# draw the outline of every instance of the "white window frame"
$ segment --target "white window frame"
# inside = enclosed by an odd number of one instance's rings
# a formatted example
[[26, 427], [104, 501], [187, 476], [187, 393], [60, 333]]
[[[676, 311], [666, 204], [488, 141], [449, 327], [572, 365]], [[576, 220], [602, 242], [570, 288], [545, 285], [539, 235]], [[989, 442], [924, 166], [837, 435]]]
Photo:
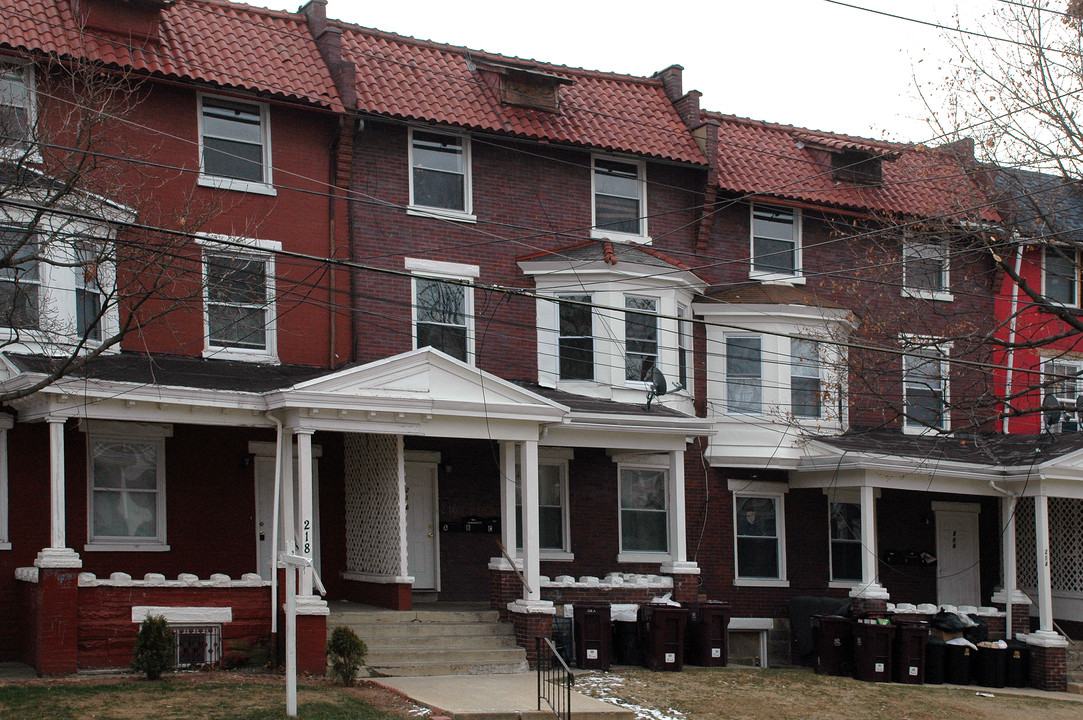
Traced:
[[[790, 350], [789, 357], [790, 370], [788, 379], [789, 395], [789, 410], [794, 419], [799, 421], [803, 420], [808, 421], [823, 419], [825, 414], [824, 401], [824, 357], [821, 339], [806, 337], [791, 337], [789, 341]], [[798, 415], [794, 410], [794, 381], [798, 378], [815, 378], [817, 382], [817, 402], [818, 412], [814, 415]], [[808, 342], [814, 345], [816, 357], [815, 375], [809, 374], [801, 374], [799, 370], [809, 367], [795, 362], [794, 344], [800, 342]]]
[[[101, 251], [95, 244], [103, 241], [96, 238], [83, 237], [75, 239], [73, 251], [76, 262], [72, 269], [75, 277], [75, 331], [77, 339], [85, 338], [88, 345], [93, 346], [99, 345], [105, 334], [105, 327], [108, 310], [106, 306], [106, 294], [101, 282], [103, 272], [110, 280], [114, 280], [109, 272], [110, 268], [99, 265], [94, 266], [96, 271], [93, 278], [88, 278], [87, 270], [92, 266], [93, 253]], [[79, 299], [80, 294], [97, 297], [99, 318], [97, 324], [80, 330], [79, 323], [81, 309]], [[95, 329], [99, 337], [89, 337]], [[89, 247], [91, 255], [86, 254]], [[104, 307], [106, 312], [101, 312]]]
[[[651, 243], [651, 238], [648, 233], [648, 199], [646, 177], [646, 164], [643, 160], [622, 156], [591, 154], [591, 237], [595, 239], [606, 239], [618, 242]], [[639, 233], [629, 233], [598, 227], [596, 204], [597, 197], [596, 164], [598, 160], [624, 164], [636, 167], [637, 171], [637, 180], [639, 211]]]
[[833, 505], [852, 505], [857, 507], [860, 519], [860, 497], [858, 491], [846, 492], [838, 490], [833, 494], [829, 494], [827, 514], [828, 518], [828, 535], [829, 587], [838, 588], [851, 588], [862, 584], [860, 557], [859, 553], [858, 577], [853, 579], [837, 578], [834, 563], [834, 548], [836, 543], [847, 545], [856, 545], [858, 549], [862, 547], [862, 537], [859, 527], [855, 539], [837, 539], [833, 537], [833, 526], [834, 520]]
[[[424, 217], [432, 217], [461, 222], [476, 223], [478, 218], [473, 214], [472, 195], [472, 160], [471, 139], [469, 135], [426, 127], [412, 127], [408, 127], [408, 171], [409, 203], [406, 214]], [[434, 135], [441, 135], [455, 138], [460, 141], [463, 175], [464, 210], [449, 209], [418, 204], [415, 200], [414, 173], [415, 163], [414, 131], [419, 131]]]
[[[900, 340], [906, 352], [900, 357], [902, 374], [903, 406], [904, 411], [902, 420], [903, 432], [909, 434], [926, 434], [951, 428], [950, 397], [950, 351], [953, 343], [934, 338], [905, 335], [901, 335]], [[930, 351], [938, 353], [940, 357], [941, 402], [943, 409], [940, 426], [927, 426], [911, 420], [908, 416], [909, 408], [908, 387], [913, 384], [908, 378], [907, 365], [908, 359], [916, 354]]]
[[556, 311], [557, 315], [556, 327], [557, 349], [556, 367], [557, 381], [562, 382], [596, 382], [597, 374], [597, 349], [595, 340], [598, 335], [595, 326], [596, 318], [593, 307], [588, 308], [591, 319], [591, 370], [589, 378], [565, 378], [562, 373], [562, 364], [563, 358], [561, 341], [565, 338], [580, 338], [584, 336], [572, 335], [565, 336], [561, 332], [561, 314], [562, 303], [567, 300], [576, 300], [583, 302], [582, 298], [586, 298], [585, 302], [593, 304], [593, 295], [587, 292], [582, 293], [563, 293], [556, 296]]
[[[750, 233], [749, 248], [749, 278], [758, 280], [762, 282], [770, 282], [790, 284], [804, 284], [806, 281], [803, 275], [803, 251], [802, 247], [803, 223], [803, 214], [800, 208], [791, 207], [766, 203], [750, 203], [749, 212]], [[756, 213], [757, 207], [770, 209], [777, 212], [790, 213], [792, 217], [793, 237], [788, 241], [775, 238], [770, 239], [782, 242], [792, 242], [794, 246], [794, 270], [793, 274], [761, 270], [756, 270], [756, 258], [755, 243], [757, 237], [755, 233]]]
[[[17, 142], [10, 146], [0, 148], [0, 160], [16, 160], [24, 158], [30, 162], [35, 163], [42, 162], [35, 143], [35, 131], [37, 127], [37, 108], [36, 75], [34, 64], [28, 60], [7, 56], [0, 56], [0, 73], [6, 68], [18, 68], [22, 75], [22, 80], [27, 92], [27, 113], [28, 135], [25, 141]], [[3, 104], [14, 106], [11, 102]]]
[[[43, 321], [43, 309], [50, 287], [46, 280], [46, 274], [51, 269], [49, 264], [41, 259], [49, 250], [41, 247], [39, 231], [32, 231], [34, 237], [22, 245], [20, 249], [34, 246], [30, 253], [33, 259], [35, 277], [31, 279], [24, 277], [14, 277], [22, 262], [16, 264], [14, 268], [5, 268], [0, 271], [0, 283], [10, 283], [13, 287], [26, 289], [30, 286], [36, 287], [36, 307], [33, 325], [19, 326], [0, 325], [9, 333], [28, 334], [32, 337], [44, 339], [49, 333]], [[24, 223], [0, 221], [0, 231], [11, 231], [15, 233], [31, 232]], [[0, 243], [0, 256], [6, 253], [2, 243]], [[13, 259], [19, 258], [17, 253]], [[10, 273], [12, 277], [6, 277]]]
[[[732, 495], [732, 510], [734, 561], [734, 585], [752, 587], [789, 587], [786, 558], [785, 507], [786, 489], [780, 488], [778, 483], [771, 483], [755, 481], [730, 480], [728, 484]], [[761, 498], [774, 500], [775, 506], [776, 546], [779, 577], [775, 578], [745, 577], [740, 576], [740, 568], [738, 558], [738, 512], [739, 500], [745, 498]]]
[[[165, 439], [173, 436], [172, 425], [105, 421], [87, 421], [81, 424], [81, 429], [86, 434], [87, 470], [87, 544], [83, 547], [86, 552], [163, 552], [171, 549], [167, 543], [166, 492], [166, 474]], [[93, 444], [98, 441], [128, 443], [153, 444], [156, 448], [157, 479], [156, 496], [157, 525], [155, 538], [127, 538], [112, 536], [97, 537], [94, 532], [94, 497]]]
[[[660, 319], [659, 315], [662, 299], [656, 296], [652, 296], [630, 293], [624, 295], [624, 336], [623, 353], [624, 367], [621, 375], [624, 379], [624, 385], [632, 387], [649, 387], [652, 383], [650, 378], [639, 380], [628, 377], [627, 356], [630, 352], [629, 347], [628, 325], [627, 318], [629, 314], [636, 314], [641, 315], [652, 320], [654, 329], [654, 344], [655, 348], [653, 368], [661, 370], [660, 366], [662, 351]], [[629, 301], [650, 301], [654, 307], [653, 311], [628, 307]], [[646, 356], [646, 353], [635, 353], [639, 355]]]
[[[671, 558], [673, 543], [670, 520], [671, 507], [670, 498], [670, 486], [671, 480], [667, 456], [662, 455], [640, 461], [618, 461], [617, 466], [618, 542], [618, 563], [639, 562], [653, 562], [664, 561]], [[631, 512], [665, 512], [666, 545], [665, 550], [652, 551], [646, 550], [625, 550], [623, 544], [624, 505], [622, 488], [625, 470], [643, 470], [653, 473], [661, 473], [663, 480], [663, 497], [665, 501], [664, 511], [646, 509], [628, 508]]]
[[[1065, 406], [1075, 408], [1075, 398], [1083, 394], [1083, 359], [1079, 358], [1055, 357], [1047, 357], [1040, 360], [1042, 389], [1041, 394], [1041, 400], [1051, 393]], [[1075, 394], [1070, 396], [1054, 392], [1056, 384], [1054, 380], [1054, 366], [1062, 366], [1071, 368], [1075, 375]], [[1042, 429], [1048, 429], [1044, 411], [1042, 415]]]
[[[1061, 299], [1051, 297], [1048, 292], [1047, 266], [1051, 248], [1045, 247], [1043, 251], [1042, 264], [1042, 294], [1049, 302], [1066, 307], [1083, 307], [1083, 299], [1081, 295], [1083, 291], [1083, 277], [1081, 277], [1083, 259], [1079, 250], [1066, 249], [1065, 254], [1071, 254], [1075, 256], [1074, 298], [1067, 302]], [[1057, 253], [1056, 249], [1051, 252]]]
[[421, 259], [407, 257], [405, 261], [405, 269], [411, 272], [414, 277], [411, 282], [411, 328], [413, 349], [418, 349], [417, 278], [460, 281], [464, 294], [464, 311], [466, 326], [466, 363], [473, 365], [475, 361], [474, 281], [480, 276], [480, 266]]
[[691, 316], [691, 309], [689, 305], [677, 303], [676, 308], [676, 340], [677, 362], [677, 380], [681, 387], [677, 391], [689, 394], [693, 394], [694, 374], [694, 352]]
[[[197, 96], [198, 144], [200, 174], [196, 182], [201, 186], [257, 194], [274, 196], [278, 193], [273, 184], [273, 176], [270, 111], [268, 104], [250, 99], [216, 95], [199, 92]], [[235, 104], [252, 106], [259, 109], [263, 177], [262, 182], [206, 174], [204, 159], [205, 155], [204, 130], [204, 98]]]
[[[907, 297], [937, 301], [950, 302], [954, 300], [954, 296], [950, 289], [950, 244], [945, 240], [918, 240], [911, 238], [904, 238], [902, 247], [903, 261], [903, 287], [901, 291], [902, 296]], [[923, 253], [929, 253], [933, 255], [939, 254], [941, 266], [940, 279], [941, 289], [933, 290], [925, 288], [911, 287], [908, 268], [908, 258], [912, 257], [919, 260], [929, 259], [929, 255]]]
[[[560, 485], [562, 545], [560, 549], [539, 547], [539, 558], [548, 561], [574, 561], [574, 555], [571, 550], [571, 538], [569, 492], [569, 462], [573, 451], [569, 450], [564, 452], [556, 448], [539, 448], [538, 466], [558, 467]], [[521, 466], [517, 460], [516, 509], [521, 518]], [[517, 544], [518, 557], [522, 557], [522, 546]], [[522, 531], [521, 524], [517, 524], [517, 530], [520, 535]]]
[[[724, 370], [724, 374], [722, 386], [724, 391], [723, 404], [723, 413], [728, 415], [756, 416], [763, 415], [767, 404], [765, 400], [764, 355], [764, 346], [763, 335], [756, 333], [726, 333], [723, 337], [724, 341], [722, 358]], [[759, 408], [755, 410], [748, 410], [732, 409], [731, 404], [729, 381], [731, 374], [729, 366], [729, 358], [728, 349], [730, 339], [755, 339], [759, 341], [759, 385], [760, 393]]]
[[[280, 241], [232, 236], [203, 234], [195, 240], [201, 247], [201, 266], [202, 276], [204, 357], [257, 362], [278, 362], [277, 331], [277, 302], [275, 253], [281, 251], [282, 246]], [[265, 285], [266, 299], [264, 328], [266, 343], [265, 348], [246, 348], [212, 344], [210, 325], [208, 267], [207, 256], [223, 256], [264, 262], [265, 271]]]

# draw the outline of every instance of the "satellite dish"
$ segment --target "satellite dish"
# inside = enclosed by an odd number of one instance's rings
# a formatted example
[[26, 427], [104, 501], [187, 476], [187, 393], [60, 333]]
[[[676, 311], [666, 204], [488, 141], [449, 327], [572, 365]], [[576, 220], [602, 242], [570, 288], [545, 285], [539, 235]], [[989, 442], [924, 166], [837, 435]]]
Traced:
[[1053, 425], [1060, 421], [1062, 412], [1062, 407], [1060, 402], [1053, 393], [1049, 393], [1045, 397], [1042, 403], [1042, 409], [1046, 423], [1047, 429], [1051, 430]]
[[652, 368], [651, 381], [647, 395], [646, 410], [650, 411], [651, 404], [654, 398], [665, 395], [668, 391], [668, 387], [666, 379], [656, 366]]

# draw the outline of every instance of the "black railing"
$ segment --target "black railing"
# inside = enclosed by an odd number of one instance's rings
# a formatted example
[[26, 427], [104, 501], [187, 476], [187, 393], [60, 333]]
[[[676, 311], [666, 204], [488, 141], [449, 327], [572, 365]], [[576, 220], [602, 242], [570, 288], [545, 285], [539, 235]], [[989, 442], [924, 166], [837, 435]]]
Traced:
[[537, 637], [536, 642], [538, 697], [538, 710], [541, 711], [543, 700], [557, 717], [562, 720], [571, 720], [571, 698], [574, 676], [554, 644], [549, 638]]

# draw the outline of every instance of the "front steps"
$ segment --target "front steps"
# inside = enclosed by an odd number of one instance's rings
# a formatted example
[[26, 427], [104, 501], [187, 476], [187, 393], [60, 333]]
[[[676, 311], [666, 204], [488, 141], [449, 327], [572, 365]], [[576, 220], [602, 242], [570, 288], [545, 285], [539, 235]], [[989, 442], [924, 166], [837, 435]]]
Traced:
[[350, 603], [330, 603], [331, 613], [328, 619], [328, 633], [341, 624], [352, 628], [368, 647], [366, 665], [371, 674], [382, 676], [414, 676], [488, 674], [526, 672], [528, 668], [524, 649], [516, 645], [514, 631], [510, 624], [500, 622], [496, 610], [487, 610], [483, 604], [461, 604], [449, 606], [433, 603], [419, 604], [411, 611], [392, 611]]
[[1075, 642], [1074, 644], [1070, 644], [1066, 653], [1066, 664], [1068, 687], [1068, 692], [1083, 695], [1083, 643]]

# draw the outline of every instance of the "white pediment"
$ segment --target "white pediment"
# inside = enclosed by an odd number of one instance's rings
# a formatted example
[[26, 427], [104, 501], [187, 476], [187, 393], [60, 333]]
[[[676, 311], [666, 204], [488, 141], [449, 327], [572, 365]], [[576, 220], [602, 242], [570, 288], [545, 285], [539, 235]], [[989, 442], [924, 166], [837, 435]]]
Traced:
[[343, 397], [360, 397], [401, 398], [405, 400], [427, 400], [435, 406], [518, 406], [550, 410], [559, 415], [566, 413], [567, 408], [510, 382], [453, 358], [435, 349], [426, 347], [307, 381], [286, 390], [284, 394], [316, 394]]

